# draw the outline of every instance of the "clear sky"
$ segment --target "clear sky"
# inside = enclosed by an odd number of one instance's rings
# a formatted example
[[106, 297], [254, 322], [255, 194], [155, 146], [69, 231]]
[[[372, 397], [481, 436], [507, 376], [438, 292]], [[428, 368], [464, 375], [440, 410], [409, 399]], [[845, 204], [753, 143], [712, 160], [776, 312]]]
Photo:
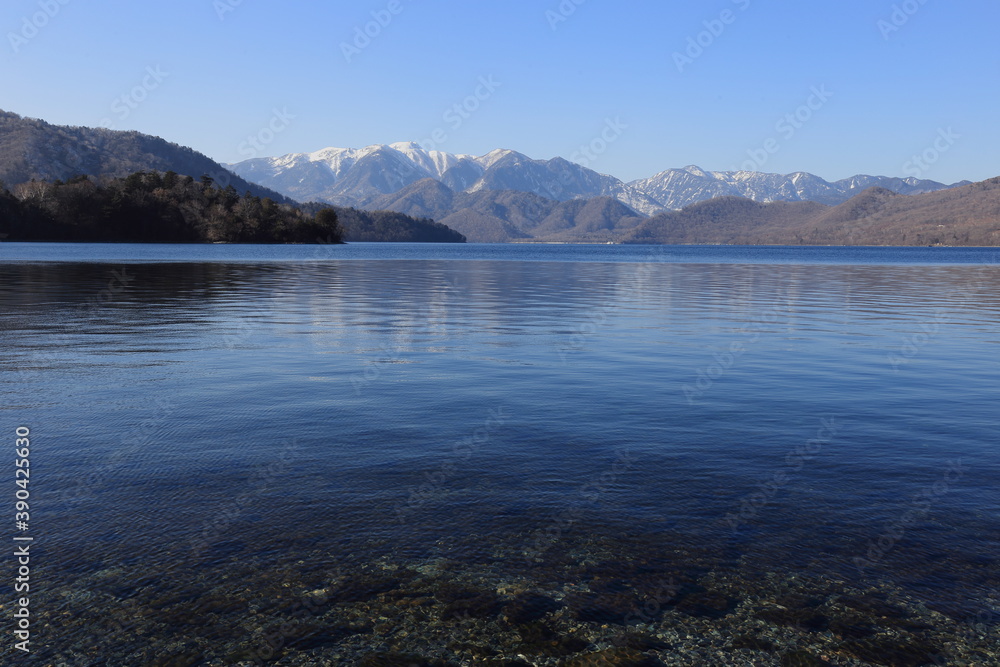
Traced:
[[0, 7], [0, 108], [55, 123], [135, 129], [192, 147], [224, 163], [259, 156], [414, 140], [454, 153], [483, 154], [495, 148], [512, 148], [535, 158], [568, 157], [628, 181], [691, 163], [713, 171], [752, 166], [763, 172], [808, 171], [831, 180], [860, 173], [923, 177], [945, 182], [1000, 176], [1000, 4], [995, 0], [839, 0], [835, 2], [756, 0], [665, 1], [551, 0], [460, 1], [456, 0], [174, 0], [165, 3], [128, 0], [5, 0]]

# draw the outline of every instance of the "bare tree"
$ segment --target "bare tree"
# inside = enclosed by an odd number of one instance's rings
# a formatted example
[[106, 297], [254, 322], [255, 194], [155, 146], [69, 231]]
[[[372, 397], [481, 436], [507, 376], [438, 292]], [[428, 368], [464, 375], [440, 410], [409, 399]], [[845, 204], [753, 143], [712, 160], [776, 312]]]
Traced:
[[24, 202], [32, 201], [40, 204], [44, 204], [51, 199], [52, 190], [51, 185], [43, 181], [32, 180], [32, 181], [16, 185], [13, 190], [13, 194], [19, 201]]

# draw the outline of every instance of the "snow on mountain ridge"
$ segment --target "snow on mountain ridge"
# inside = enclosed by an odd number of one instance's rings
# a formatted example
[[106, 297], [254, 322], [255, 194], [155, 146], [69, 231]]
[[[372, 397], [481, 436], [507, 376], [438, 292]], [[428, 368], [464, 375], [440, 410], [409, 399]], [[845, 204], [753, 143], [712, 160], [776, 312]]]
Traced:
[[488, 169], [504, 158], [510, 155], [521, 155], [518, 153], [509, 149], [495, 149], [485, 155], [474, 159], [479, 164], [485, 169]]
[[378, 194], [388, 194], [424, 178], [432, 178], [459, 192], [473, 193], [485, 190], [510, 190], [531, 193], [557, 201], [610, 196], [647, 216], [666, 210], [677, 210], [695, 203], [722, 196], [741, 196], [757, 201], [815, 201], [830, 205], [840, 204], [867, 187], [879, 186], [905, 194], [936, 191], [949, 186], [931, 181], [859, 175], [832, 183], [804, 171], [782, 174], [742, 171], [707, 171], [695, 165], [665, 170], [653, 176], [626, 183], [564, 159], [537, 160], [510, 149], [495, 149], [480, 157], [426, 149], [416, 142], [398, 142], [390, 144], [375, 144], [361, 148], [326, 148], [310, 153], [291, 154], [273, 158], [257, 158], [229, 166], [235, 173], [302, 201], [323, 200], [347, 205]]

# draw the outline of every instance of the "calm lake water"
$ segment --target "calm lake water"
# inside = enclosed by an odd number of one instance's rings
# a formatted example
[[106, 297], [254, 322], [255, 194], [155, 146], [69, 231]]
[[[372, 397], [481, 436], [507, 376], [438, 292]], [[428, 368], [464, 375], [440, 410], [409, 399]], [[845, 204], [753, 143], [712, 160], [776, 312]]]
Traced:
[[[31, 428], [32, 655], [19, 656], [8, 633], [0, 659], [38, 665], [313, 665], [1000, 664], [1000, 395], [1000, 268], [991, 249], [783, 248], [511, 245], [185, 246], [2, 243], [0, 249], [0, 423], [12, 450], [17, 426]], [[14, 599], [12, 565], [1, 583], [6, 608]], [[14, 497], [12, 463], [6, 493]]]

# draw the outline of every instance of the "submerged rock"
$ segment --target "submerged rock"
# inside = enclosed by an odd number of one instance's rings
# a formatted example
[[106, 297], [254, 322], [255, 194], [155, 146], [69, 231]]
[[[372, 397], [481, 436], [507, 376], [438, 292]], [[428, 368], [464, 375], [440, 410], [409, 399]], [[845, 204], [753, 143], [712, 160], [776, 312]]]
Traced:
[[351, 578], [343, 582], [330, 592], [330, 597], [337, 602], [351, 603], [368, 601], [383, 593], [394, 590], [402, 584], [401, 579], [389, 576], [377, 575], [366, 575], [362, 574]]
[[873, 636], [877, 631], [874, 625], [859, 616], [844, 616], [832, 620], [829, 624], [829, 630], [842, 639], [864, 639]]
[[564, 601], [576, 619], [582, 622], [590, 622], [602, 624], [613, 624], [624, 625], [627, 619], [638, 611], [635, 597], [624, 593], [605, 594], [589, 593], [575, 593], [566, 597]]
[[666, 650], [672, 648], [670, 644], [653, 637], [642, 634], [632, 633], [628, 633], [618, 636], [611, 640], [617, 647], [637, 650], [641, 652]]
[[550, 613], [562, 608], [562, 604], [548, 596], [534, 593], [527, 593], [517, 597], [503, 607], [503, 617], [509, 624], [518, 625], [534, 622], [541, 619]]
[[528, 655], [540, 655], [557, 657], [570, 655], [585, 650], [590, 646], [590, 642], [577, 637], [561, 635], [543, 622], [526, 625], [518, 628], [521, 639], [517, 652]]
[[796, 650], [781, 656], [780, 661], [781, 667], [832, 667], [831, 663], [821, 659], [809, 652], [804, 650]]
[[286, 648], [294, 650], [305, 651], [336, 644], [349, 637], [361, 634], [368, 634], [372, 632], [372, 627], [334, 626], [326, 626], [310, 623], [296, 626], [291, 637], [286, 641]]
[[445, 582], [436, 585], [433, 590], [433, 594], [435, 598], [442, 602], [449, 603], [464, 599], [474, 598], [483, 594], [484, 591], [476, 589], [460, 584]]
[[185, 653], [160, 657], [146, 664], [146, 667], [192, 667], [202, 664], [205, 658], [204, 654], [200, 651], [194, 650]]
[[374, 652], [363, 656], [359, 663], [359, 667], [457, 667], [456, 663], [446, 661], [438, 659], [428, 659], [418, 655], [392, 652]]
[[853, 641], [844, 643], [843, 649], [862, 660], [882, 665], [890, 665], [894, 667], [918, 667], [929, 664], [937, 664], [936, 657], [942, 652], [938, 649], [925, 643], [914, 640], [910, 641], [878, 639], [878, 640]]
[[785, 609], [778, 607], [767, 607], [756, 612], [759, 617], [775, 624], [811, 632], [822, 632], [828, 629], [831, 619], [809, 608], [801, 609]]
[[737, 608], [738, 602], [719, 593], [710, 591], [688, 593], [674, 605], [675, 610], [691, 616], [714, 619], [722, 619]]
[[754, 637], [747, 635], [741, 635], [733, 638], [732, 645], [732, 649], [748, 649], [769, 652], [774, 652], [777, 648], [772, 642], [764, 638]]
[[484, 593], [471, 598], [460, 599], [448, 604], [442, 613], [442, 620], [469, 618], [483, 619], [495, 617], [500, 611], [500, 599], [494, 593]]
[[560, 663], [560, 667], [664, 667], [664, 663], [657, 658], [646, 655], [634, 649], [608, 649], [601, 651], [573, 657]]

